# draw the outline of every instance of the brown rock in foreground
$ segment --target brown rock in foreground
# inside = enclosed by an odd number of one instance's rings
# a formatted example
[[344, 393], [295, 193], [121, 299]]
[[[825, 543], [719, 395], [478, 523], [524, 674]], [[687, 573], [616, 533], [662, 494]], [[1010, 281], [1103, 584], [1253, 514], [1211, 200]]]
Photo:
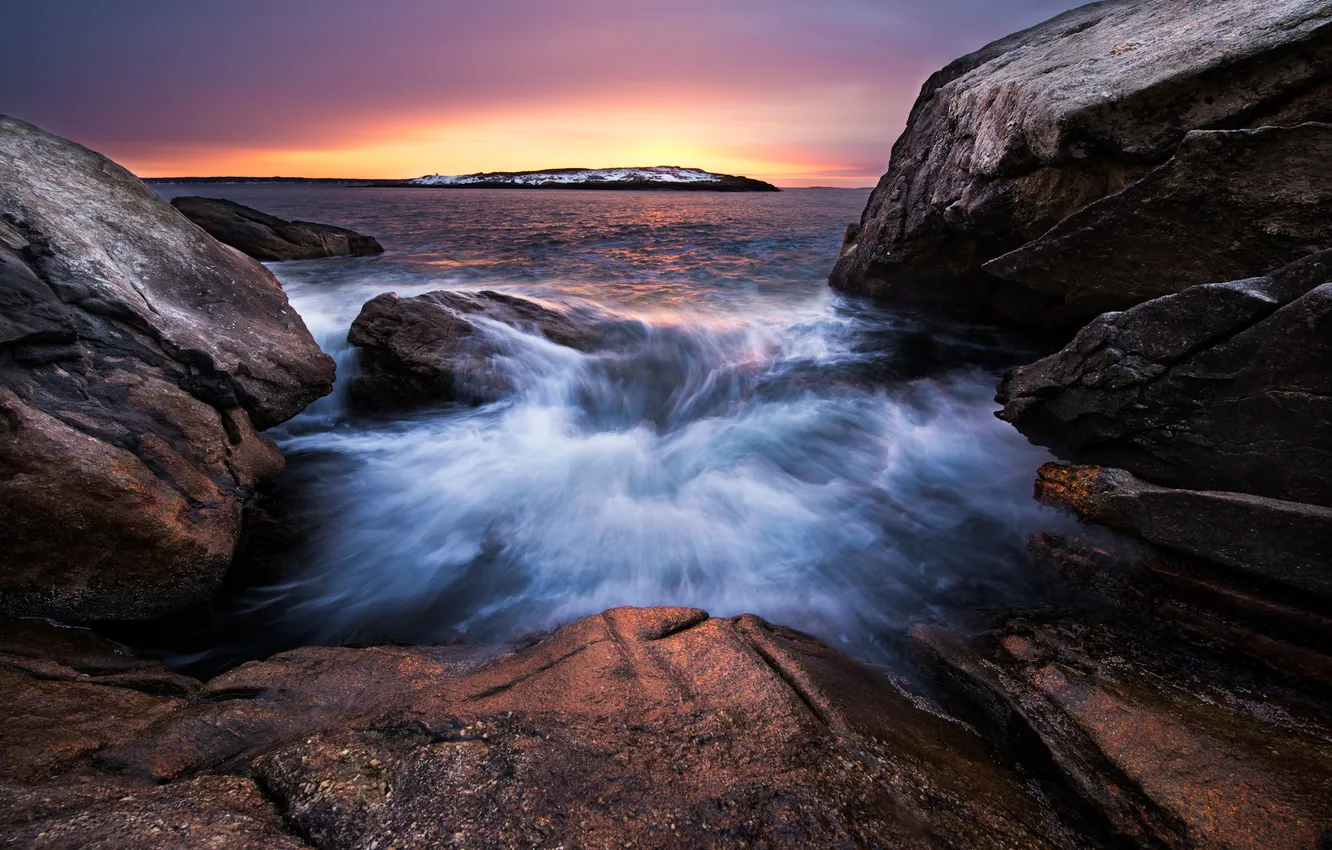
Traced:
[[240, 530], [241, 505], [255, 484], [282, 469], [282, 456], [258, 431], [282, 422], [331, 389], [333, 363], [318, 348], [273, 276], [262, 266], [200, 232], [128, 172], [98, 154], [13, 119], [0, 117], [0, 527], [0, 611], [75, 619], [149, 619], [205, 599], [213, 593], [227, 568]]
[[1084, 615], [1042, 620], [1015, 620], [984, 640], [969, 640], [933, 626], [920, 626], [911, 634], [916, 662], [933, 677], [948, 684], [951, 707], [1033, 770], [1048, 770], [1062, 777], [1071, 791], [1131, 847], [1308, 848], [1323, 847], [1332, 817], [1332, 735], [1325, 701], [1285, 688], [1222, 658], [1203, 653], [1148, 625], [1119, 623]]
[[[937, 72], [924, 84], [905, 131], [894, 146], [890, 166], [865, 208], [859, 231], [845, 247], [830, 278], [834, 288], [904, 304], [932, 305], [1027, 325], [1046, 326], [1089, 319], [1110, 303], [1122, 307], [1144, 281], [1132, 279], [1129, 291], [1098, 292], [1096, 298], [1066, 306], [1063, 270], [1052, 265], [1036, 290], [984, 272], [983, 264], [1041, 237], [1070, 215], [1129, 186], [1171, 159], [1190, 130], [1229, 130], [1332, 121], [1332, 9], [1322, 0], [1113, 0], [1085, 6], [993, 43]], [[1278, 224], [1279, 238], [1228, 259], [1270, 265], [1233, 270], [1220, 277], [1258, 275], [1292, 258], [1282, 242], [1301, 242], [1306, 235], [1282, 229], [1282, 210], [1267, 209], [1261, 223], [1230, 216], [1235, 236], [1252, 242], [1266, 225]], [[1281, 187], [1287, 176], [1273, 161], [1251, 179]], [[1215, 178], [1200, 203], [1225, 207], [1230, 200]], [[1306, 167], [1317, 170], [1319, 145], [1304, 150]], [[1176, 280], [1187, 272], [1170, 259], [1163, 278]], [[1224, 157], [1204, 158], [1207, 170], [1225, 171]], [[1085, 268], [1088, 258], [1066, 253], [1072, 268]], [[1128, 243], [1118, 264], [1141, 255]], [[1294, 181], [1282, 197], [1289, 202], [1300, 186]], [[1169, 227], [1189, 231], [1190, 221], [1169, 222]], [[1000, 272], [1022, 281], [1026, 276], [1006, 267]], [[1098, 238], [1113, 240], [1121, 234], [1109, 229]], [[1214, 211], [1199, 207], [1202, 222]]]
[[556, 344], [582, 351], [589, 350], [598, 341], [594, 329], [564, 314], [531, 301], [493, 291], [469, 292], [438, 291], [406, 299], [388, 292], [368, 301], [352, 325], [347, 339], [358, 350], [359, 370], [349, 381], [350, 403], [363, 410], [391, 409], [438, 401], [476, 403], [492, 400], [512, 390], [512, 381], [491, 359], [504, 349], [504, 341], [483, 323], [490, 322], [538, 333]]
[[217, 240], [229, 245], [258, 260], [275, 261], [322, 258], [351, 255], [358, 256], [382, 253], [384, 249], [375, 238], [347, 229], [325, 224], [301, 221], [288, 221], [228, 200], [190, 196], [173, 198], [171, 205]]
[[23, 694], [0, 709], [0, 847], [282, 846], [293, 837], [318, 848], [370, 847], [969, 848], [1225, 847], [1281, 850], [1316, 846], [1332, 814], [1332, 733], [1326, 700], [1265, 678], [1261, 672], [1184, 643], [1160, 625], [1065, 614], [1013, 620], [997, 631], [969, 637], [921, 625], [907, 642], [911, 656], [935, 683], [943, 706], [806, 636], [747, 615], [718, 621], [693, 608], [617, 609], [577, 621], [529, 647], [309, 647], [243, 665], [181, 696], [161, 696], [99, 676], [126, 663], [123, 652], [93, 636], [30, 623], [0, 627], [0, 643], [28, 660], [77, 663], [99, 675], [55, 679], [0, 658], [7, 693]]
[[[272, 826], [252, 804], [261, 790], [289, 831], [317, 847], [791, 847], [1011, 848], [1096, 846], [1094, 837], [1080, 839], [1022, 778], [994, 762], [982, 737], [894, 687], [881, 673], [845, 658], [815, 640], [748, 616], [718, 621], [692, 609], [617, 609], [573, 623], [526, 650], [455, 647], [306, 648], [242, 666], [206, 684], [197, 701], [161, 701], [93, 748], [68, 751], [37, 774], [7, 751], [0, 765], [10, 802], [0, 826], [0, 841], [10, 846], [156, 846], [157, 836], [126, 833], [126, 823], [170, 822], [184, 847], [202, 846], [216, 823], [259, 836]], [[73, 688], [100, 688], [118, 699], [160, 699], [112, 686], [46, 681], [47, 695], [0, 706], [0, 725], [32, 728], [30, 748], [58, 748], [70, 731], [61, 721]]]

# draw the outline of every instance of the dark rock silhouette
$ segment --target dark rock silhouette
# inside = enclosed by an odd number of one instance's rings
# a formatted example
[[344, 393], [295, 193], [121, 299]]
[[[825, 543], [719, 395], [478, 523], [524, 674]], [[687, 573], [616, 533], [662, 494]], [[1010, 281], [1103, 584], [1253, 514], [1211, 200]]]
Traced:
[[184, 196], [173, 199], [171, 203], [188, 218], [218, 240], [262, 261], [276, 261], [320, 258], [350, 255], [368, 255], [382, 253], [384, 249], [375, 238], [347, 229], [319, 223], [285, 220], [225, 199]]

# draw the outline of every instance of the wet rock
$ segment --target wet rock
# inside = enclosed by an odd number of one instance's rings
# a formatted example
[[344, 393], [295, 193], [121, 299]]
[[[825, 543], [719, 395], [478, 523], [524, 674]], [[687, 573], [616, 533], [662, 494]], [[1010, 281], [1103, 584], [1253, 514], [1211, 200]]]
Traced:
[[1058, 353], [1005, 375], [997, 396], [1004, 409], [999, 415], [1031, 439], [1067, 459], [1125, 469], [1152, 482], [1173, 487], [1228, 491], [1332, 507], [1332, 282], [1332, 252], [1322, 252], [1263, 278], [1194, 287], [1095, 319]]
[[367, 302], [351, 327], [348, 339], [357, 348], [360, 368], [348, 385], [351, 404], [363, 410], [389, 409], [441, 401], [476, 403], [492, 400], [512, 390], [511, 378], [492, 359], [506, 349], [500, 325], [537, 333], [556, 344], [581, 351], [589, 350], [598, 342], [595, 327], [531, 301], [491, 291], [471, 293], [439, 291], [405, 299], [388, 292]]
[[320, 351], [270, 272], [193, 227], [126, 170], [90, 151], [11, 118], [0, 118], [0, 453], [0, 523], [7, 539], [0, 551], [0, 610], [13, 614], [38, 614], [73, 620], [151, 618], [209, 597], [220, 583], [236, 543], [243, 501], [256, 484], [281, 470], [282, 456], [258, 431], [288, 419], [331, 388], [333, 362]]
[[1173, 623], [1179, 631], [1195, 641], [1300, 681], [1321, 688], [1324, 693], [1332, 693], [1332, 657], [1325, 652], [1313, 650], [1276, 639], [1266, 634], [1213, 617], [1190, 608], [1166, 604], [1157, 609], [1156, 616], [1162, 620]]
[[288, 221], [228, 200], [190, 196], [174, 198], [170, 203], [190, 220], [216, 239], [260, 261], [276, 261], [320, 258], [351, 255], [356, 256], [382, 253], [384, 249], [374, 237], [363, 235], [351, 230], [330, 225], [300, 221]]
[[[1053, 258], [1041, 292], [988, 274], [982, 265], [1041, 237], [1071, 214], [1132, 185], [1172, 158], [1190, 130], [1234, 130], [1332, 120], [1332, 18], [1325, 3], [1314, 0], [1276, 0], [1257, 5], [1245, 0], [1114, 0], [1077, 9], [994, 43], [949, 65], [925, 82], [904, 133], [893, 148], [890, 168], [869, 200], [858, 234], [845, 246], [830, 279], [835, 288], [901, 303], [932, 305], [1039, 327], [1092, 317], [1105, 295], [1123, 304], [1129, 293], [1101, 292], [1066, 307]], [[1308, 237], [1309, 221], [1298, 217], [1304, 201], [1288, 197], [1292, 228], [1278, 209], [1261, 213], [1279, 232], [1270, 249], [1249, 249], [1227, 256], [1232, 262], [1277, 264]], [[1272, 159], [1252, 179], [1284, 185]], [[1194, 141], [1196, 162], [1223, 137], [1209, 136]], [[1157, 274], [1189, 278], [1180, 258]], [[1261, 274], [1271, 265], [1229, 271], [1221, 277]], [[1148, 255], [1125, 244], [1121, 263]], [[1227, 198], [1220, 191], [1204, 193], [1209, 202], [1225, 205]], [[1316, 164], [1320, 142], [1307, 150], [1310, 165]], [[1224, 181], [1214, 174], [1206, 184], [1219, 190]], [[1194, 207], [1204, 219], [1213, 211]]]
[[1185, 137], [1174, 157], [1139, 181], [1072, 214], [1039, 238], [983, 265], [986, 272], [1064, 301], [1046, 323], [1054, 324], [1089, 318], [1107, 310], [1118, 310], [1195, 285], [1240, 278], [1274, 269], [1332, 245], [1332, 186], [1324, 179], [1326, 162], [1332, 161], [1332, 124], [1307, 124], [1292, 128], [1194, 132]]
[[1106, 613], [1112, 608], [1139, 619], [1162, 624], [1175, 634], [1271, 672], [1291, 685], [1332, 695], [1332, 609], [1305, 592], [1249, 580], [1253, 573], [1227, 570], [1213, 563], [1167, 551], [1129, 538], [1097, 534], [1078, 538], [1039, 533], [1028, 545], [1035, 565], [1080, 592], [1079, 610]]
[[1332, 737], [1324, 703], [1264, 680], [1224, 659], [1202, 655], [1154, 629], [1085, 617], [1069, 617], [1046, 622], [1013, 621], [991, 640], [968, 640], [933, 626], [919, 626], [912, 634], [916, 662], [946, 687], [953, 706], [981, 728], [999, 748], [1017, 753], [1033, 769], [1058, 775], [1083, 806], [1099, 814], [1106, 826], [1137, 847], [1297, 848], [1318, 846], [1332, 812]]
[[84, 682], [51, 680], [11, 668], [0, 667], [0, 688], [6, 696], [0, 711], [0, 764], [5, 780], [28, 783], [49, 779], [77, 770], [92, 754], [104, 748], [134, 738], [184, 704], [180, 700], [148, 694], [132, 689]]
[[[102, 748], [71, 751], [60, 774], [0, 776], [35, 806], [29, 822], [23, 822], [23, 803], [9, 812], [0, 839], [20, 844], [33, 835], [130, 823], [168, 811], [182, 811], [180, 823], [219, 823], [226, 813], [261, 824], [243, 778], [219, 791], [217, 774], [252, 776], [287, 828], [318, 847], [410, 846], [757, 847], [1080, 847], [1098, 844], [1076, 819], [1070, 827], [1024, 778], [995, 762], [981, 736], [894, 685], [880, 671], [853, 662], [813, 639], [748, 616], [717, 621], [694, 609], [616, 609], [571, 624], [526, 649], [449, 647], [307, 648], [243, 666], [208, 683], [197, 701], [169, 704]], [[98, 790], [108, 785], [138, 790], [110, 799]], [[145, 835], [118, 846], [154, 846]], [[6, 707], [21, 718], [25, 702]]]
[[1274, 584], [1283, 585], [1332, 600], [1332, 576], [1326, 566], [1332, 562], [1332, 508], [1234, 493], [1166, 488], [1147, 483], [1122, 470], [1083, 466], [1067, 467], [1049, 463], [1040, 469], [1036, 488], [1038, 500], [1050, 506], [1071, 509], [1085, 521], [1135, 535], [1167, 549], [1182, 552]]
[[199, 691], [199, 681], [173, 672], [162, 662], [136, 657], [125, 647], [107, 640], [88, 629], [57, 626], [45, 621], [30, 620], [0, 620], [0, 668], [26, 673], [37, 679], [98, 684], [127, 688], [161, 696], [190, 698]]

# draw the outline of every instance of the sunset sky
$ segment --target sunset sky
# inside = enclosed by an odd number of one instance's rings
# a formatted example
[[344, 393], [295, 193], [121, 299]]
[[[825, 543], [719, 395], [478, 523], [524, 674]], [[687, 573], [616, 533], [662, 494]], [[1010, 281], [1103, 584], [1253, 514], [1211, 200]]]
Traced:
[[1066, 0], [693, 0], [648, 3], [631, 0], [230, 0], [40, 0], [7, 8], [5, 50], [0, 53], [0, 110], [106, 153], [142, 176], [257, 175], [391, 177], [547, 168], [671, 164], [753, 176], [785, 186], [868, 186], [877, 181], [921, 83], [935, 69], [986, 42], [1080, 4]]

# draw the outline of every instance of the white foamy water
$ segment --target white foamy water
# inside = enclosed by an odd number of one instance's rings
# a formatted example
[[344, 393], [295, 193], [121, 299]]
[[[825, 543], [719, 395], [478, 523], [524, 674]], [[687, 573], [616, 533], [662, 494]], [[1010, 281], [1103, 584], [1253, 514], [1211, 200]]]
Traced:
[[[486, 328], [503, 342], [492, 368], [507, 372], [518, 390], [508, 399], [478, 408], [442, 404], [394, 418], [357, 418], [338, 391], [274, 433], [299, 484], [287, 489], [318, 521], [289, 557], [284, 581], [242, 589], [219, 616], [233, 645], [216, 650], [245, 654], [243, 635], [262, 633], [267, 644], [385, 640], [507, 640], [616, 605], [692, 605], [720, 615], [748, 612], [816, 633], [862, 657], [881, 657], [883, 638], [912, 620], [1035, 595], [1022, 552], [1027, 537], [1053, 520], [1030, 499], [1035, 469], [1049, 457], [993, 416], [994, 381], [1011, 342], [984, 330], [932, 324], [837, 297], [822, 284], [838, 228], [864, 198], [709, 199], [688, 195], [626, 200], [477, 191], [442, 202], [408, 191], [377, 203], [369, 190], [324, 190], [293, 210], [273, 209], [281, 191], [269, 189], [265, 210], [363, 227], [390, 247], [384, 258], [275, 264], [294, 304], [345, 376], [357, 367], [345, 333], [363, 301], [387, 289], [406, 296], [436, 289], [500, 289], [609, 324], [609, 348], [586, 355], [500, 325]], [[362, 219], [333, 215], [338, 201], [361, 210]], [[464, 208], [473, 222], [459, 234], [452, 223]], [[487, 243], [499, 227], [511, 238]]]

